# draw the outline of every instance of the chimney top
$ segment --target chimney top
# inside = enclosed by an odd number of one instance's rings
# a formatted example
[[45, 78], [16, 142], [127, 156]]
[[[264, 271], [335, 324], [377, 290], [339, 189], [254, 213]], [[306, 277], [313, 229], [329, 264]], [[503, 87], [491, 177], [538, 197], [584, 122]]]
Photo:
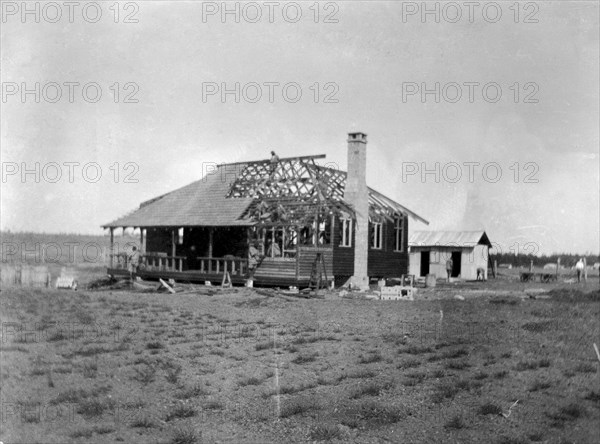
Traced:
[[352, 133], [348, 133], [348, 142], [360, 142], [367, 143], [367, 134], [360, 132], [354, 132]]

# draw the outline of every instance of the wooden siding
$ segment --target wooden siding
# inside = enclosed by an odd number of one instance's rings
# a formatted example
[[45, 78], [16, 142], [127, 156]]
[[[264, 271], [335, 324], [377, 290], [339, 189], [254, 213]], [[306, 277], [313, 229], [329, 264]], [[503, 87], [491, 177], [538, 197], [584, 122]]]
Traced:
[[351, 247], [344, 247], [340, 246], [341, 240], [341, 226], [339, 218], [335, 217], [334, 223], [332, 241], [333, 264], [332, 267], [334, 276], [339, 277], [349, 277], [353, 275], [354, 269], [354, 249], [355, 241], [354, 237], [355, 231], [355, 225], [353, 222], [352, 233]]
[[299, 247], [298, 266], [298, 278], [301, 280], [310, 279], [311, 274], [314, 261], [315, 261], [317, 252], [321, 252], [323, 255], [327, 277], [328, 279], [332, 279], [333, 275], [333, 247], [318, 247], [302, 246]]
[[257, 269], [254, 275], [255, 279], [257, 280], [265, 278], [275, 278], [296, 280], [296, 259], [292, 258], [288, 259], [284, 258], [265, 258]]
[[384, 278], [398, 277], [403, 274], [408, 274], [409, 261], [408, 252], [408, 218], [405, 218], [404, 227], [404, 234], [403, 238], [404, 252], [394, 252], [395, 232], [393, 222], [384, 222], [382, 225], [383, 236], [382, 249], [377, 249], [369, 248], [368, 261], [368, 273], [369, 277]]

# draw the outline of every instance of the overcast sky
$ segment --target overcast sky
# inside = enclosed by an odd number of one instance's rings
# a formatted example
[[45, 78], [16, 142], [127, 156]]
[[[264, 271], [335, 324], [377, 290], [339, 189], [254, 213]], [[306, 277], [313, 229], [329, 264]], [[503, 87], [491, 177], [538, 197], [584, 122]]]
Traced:
[[[100, 11], [84, 2], [73, 8], [28, 2], [33, 13], [22, 15], [21, 2], [3, 2], [1, 41], [2, 84], [1, 143], [2, 166], [1, 229], [55, 232], [103, 233], [100, 226], [136, 208], [140, 202], [200, 179], [207, 164], [268, 158], [271, 148], [282, 157], [326, 153], [327, 160], [346, 170], [346, 133], [359, 130], [368, 134], [368, 183], [430, 221], [429, 227], [413, 222], [410, 229], [486, 229], [491, 240], [505, 250], [518, 245], [541, 252], [599, 252], [599, 2], [532, 2], [515, 9], [512, 2], [480, 3], [471, 10], [463, 3], [427, 3], [431, 10], [439, 9], [439, 21], [433, 13], [422, 16], [421, 2], [334, 2], [326, 3], [227, 4], [240, 14], [221, 15], [222, 2], [149, 2], [122, 3], [111, 9], [112, 2], [100, 2]], [[240, 84], [239, 104], [234, 93], [221, 96], [222, 87], [234, 90]], [[38, 104], [35, 91], [22, 97], [23, 87], [33, 91], [39, 82]], [[37, 161], [40, 173], [21, 174], [24, 167], [34, 171]], [[94, 101], [99, 86], [102, 96]]]

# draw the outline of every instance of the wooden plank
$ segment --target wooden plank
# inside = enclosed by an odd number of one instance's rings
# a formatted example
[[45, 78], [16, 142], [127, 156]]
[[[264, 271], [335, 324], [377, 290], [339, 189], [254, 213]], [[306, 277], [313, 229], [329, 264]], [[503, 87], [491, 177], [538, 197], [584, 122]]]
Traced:
[[163, 287], [164, 286], [171, 294], [175, 293], [175, 290], [166, 282], [163, 279], [159, 278], [159, 281]]

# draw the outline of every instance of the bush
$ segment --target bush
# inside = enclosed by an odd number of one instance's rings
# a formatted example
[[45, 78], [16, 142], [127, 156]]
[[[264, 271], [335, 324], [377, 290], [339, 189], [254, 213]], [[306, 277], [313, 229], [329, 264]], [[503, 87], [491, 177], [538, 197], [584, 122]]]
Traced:
[[184, 405], [180, 405], [175, 407], [172, 411], [168, 413], [165, 419], [168, 422], [174, 419], [190, 418], [196, 415], [197, 411], [193, 407]]
[[171, 441], [171, 444], [195, 444], [198, 439], [196, 433], [193, 429], [189, 428], [183, 429], [177, 429]]
[[498, 406], [492, 403], [488, 403], [481, 405], [478, 410], [479, 415], [498, 415], [502, 414], [502, 409]]
[[461, 415], [454, 415], [449, 421], [445, 423], [444, 427], [448, 429], [455, 429], [457, 430], [466, 427], [466, 425]]

